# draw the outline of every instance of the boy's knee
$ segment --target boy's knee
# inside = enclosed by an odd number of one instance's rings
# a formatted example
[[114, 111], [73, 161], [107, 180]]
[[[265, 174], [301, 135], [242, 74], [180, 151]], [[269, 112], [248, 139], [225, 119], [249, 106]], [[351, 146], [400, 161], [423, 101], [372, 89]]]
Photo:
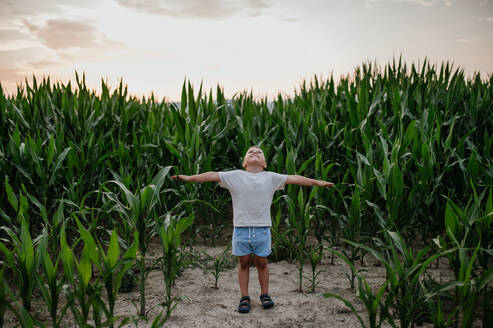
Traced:
[[245, 270], [249, 269], [250, 265], [251, 259], [250, 255], [246, 255], [248, 256], [238, 256], [240, 269]]
[[267, 267], [267, 258], [265, 257], [261, 257], [255, 256], [255, 264], [257, 269], [260, 270], [265, 270]]

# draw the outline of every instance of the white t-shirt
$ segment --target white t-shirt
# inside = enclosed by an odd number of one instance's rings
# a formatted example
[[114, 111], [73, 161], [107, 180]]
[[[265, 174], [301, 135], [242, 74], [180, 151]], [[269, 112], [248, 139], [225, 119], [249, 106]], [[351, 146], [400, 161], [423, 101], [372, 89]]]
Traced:
[[233, 210], [233, 225], [236, 227], [248, 227], [271, 226], [271, 218], [270, 209], [274, 192], [278, 190], [284, 189], [287, 175], [266, 171], [255, 173], [249, 172], [242, 170], [234, 170], [225, 172], [218, 172], [220, 180], [219, 185], [229, 190], [232, 196]]

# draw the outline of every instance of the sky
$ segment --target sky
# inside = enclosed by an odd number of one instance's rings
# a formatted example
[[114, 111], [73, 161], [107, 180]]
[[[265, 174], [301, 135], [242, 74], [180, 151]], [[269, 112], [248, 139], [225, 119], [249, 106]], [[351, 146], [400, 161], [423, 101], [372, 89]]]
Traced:
[[5, 92], [13, 93], [26, 78], [49, 76], [51, 80], [66, 83], [70, 80], [75, 81], [75, 72], [85, 73], [87, 86], [98, 91], [103, 78], [114, 89], [122, 78], [131, 95], [148, 97], [152, 92], [159, 99], [179, 101], [184, 80], [190, 80], [195, 89], [202, 83], [205, 90], [221, 85], [227, 98], [246, 90], [258, 97], [292, 96], [303, 80], [309, 80], [315, 75], [325, 78], [351, 74], [356, 66], [370, 61], [382, 66], [400, 56], [408, 63], [422, 64], [425, 58], [438, 66], [446, 60], [463, 69], [468, 77], [477, 72], [485, 79], [493, 73], [493, 0], [207, 0], [0, 0], [0, 82]]

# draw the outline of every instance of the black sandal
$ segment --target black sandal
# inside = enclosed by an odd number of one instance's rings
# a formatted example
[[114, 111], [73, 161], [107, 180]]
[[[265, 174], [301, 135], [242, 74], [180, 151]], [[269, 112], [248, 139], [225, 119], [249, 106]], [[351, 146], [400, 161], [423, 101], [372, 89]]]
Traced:
[[261, 297], [260, 298], [261, 302], [264, 309], [268, 309], [272, 307], [273, 307], [274, 303], [270, 296], [267, 294], [263, 294], [259, 296]]
[[251, 308], [250, 302], [250, 298], [249, 296], [245, 296], [240, 299], [240, 303], [238, 307], [238, 312], [243, 313], [247, 313], [249, 312]]

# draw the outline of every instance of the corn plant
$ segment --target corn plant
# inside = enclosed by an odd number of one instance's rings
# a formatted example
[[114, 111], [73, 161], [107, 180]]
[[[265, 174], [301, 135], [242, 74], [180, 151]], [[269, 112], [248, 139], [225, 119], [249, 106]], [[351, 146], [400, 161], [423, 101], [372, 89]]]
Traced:
[[153, 328], [160, 328], [164, 327], [168, 319], [166, 316], [163, 318], [162, 319], [163, 313], [164, 312], [160, 312], [154, 319], [151, 324], [150, 327]]
[[[343, 199], [347, 211], [347, 215], [342, 216], [343, 226], [343, 233], [344, 237], [348, 240], [354, 241], [356, 243], [360, 241], [361, 235], [361, 202], [359, 188], [356, 186], [353, 193], [351, 201], [351, 205], [348, 207]], [[342, 252], [349, 260], [352, 263], [361, 258], [361, 249], [349, 243], [349, 255], [344, 248]], [[350, 284], [350, 288], [354, 290], [354, 282], [356, 278], [356, 272], [353, 270], [351, 270], [350, 274], [347, 274]]]
[[5, 272], [6, 266], [3, 266], [0, 270], [0, 327], [4, 327], [5, 320], [4, 316], [7, 309], [17, 318], [19, 323], [24, 327], [30, 327], [41, 326], [41, 323], [34, 319], [30, 312], [27, 311], [22, 305], [17, 303], [16, 298], [13, 292], [9, 287], [5, 279]]
[[327, 293], [321, 294], [325, 297], [338, 299], [344, 303], [355, 314], [363, 328], [369, 327], [372, 328], [377, 328], [382, 326], [387, 320], [393, 326], [395, 326], [394, 321], [389, 311], [391, 298], [385, 296], [385, 292], [390, 281], [387, 281], [380, 287], [376, 293], [373, 292], [362, 273], [357, 273], [358, 285], [358, 297], [366, 309], [368, 316], [368, 326], [355, 308], [354, 304], [350, 301], [334, 293]]
[[384, 231], [385, 241], [391, 249], [382, 251], [349, 241], [345, 241], [355, 247], [361, 247], [371, 254], [385, 266], [387, 279], [390, 290], [390, 297], [393, 299], [389, 306], [394, 310], [398, 317], [401, 327], [411, 327], [418, 321], [423, 314], [426, 303], [436, 293], [451, 289], [462, 283], [453, 283], [440, 286], [440, 290], [431, 292], [423, 289], [423, 285], [420, 282], [422, 275], [430, 264], [438, 258], [446, 255], [454, 251], [453, 249], [436, 254], [430, 254], [431, 250], [430, 246], [424, 248], [415, 254], [412, 249], [408, 248], [399, 233], [387, 230]]
[[157, 228], [155, 216], [158, 207], [160, 203], [160, 192], [165, 179], [171, 167], [168, 166], [160, 170], [156, 175], [150, 185], [146, 186], [134, 193], [128, 190], [122, 182], [114, 180], [110, 182], [117, 185], [123, 193], [127, 203], [128, 207], [121, 202], [116, 194], [109, 191], [105, 191], [105, 197], [115, 204], [114, 208], [123, 218], [122, 228], [127, 228], [122, 231], [123, 236], [128, 235], [131, 229], [138, 232], [138, 243], [139, 253], [137, 261], [140, 272], [140, 316], [146, 316], [145, 305], [145, 287], [146, 273], [145, 258], [150, 241], [157, 233]]
[[[226, 114], [223, 106], [215, 107], [212, 103], [212, 93], [209, 97], [205, 96], [202, 100], [202, 85], [195, 99], [193, 88], [190, 83], [183, 85], [180, 107], [174, 105], [170, 105], [170, 129], [169, 134], [162, 144], [174, 159], [176, 163], [185, 174], [194, 174], [218, 169], [213, 165], [214, 153], [218, 157], [224, 156], [220, 150], [221, 144], [220, 140], [227, 137], [235, 126]], [[221, 209], [228, 203], [227, 198], [223, 195], [219, 198], [213, 186], [206, 184], [179, 184], [180, 206], [184, 206], [188, 212], [195, 211], [198, 219], [193, 222], [193, 230], [198, 231], [200, 226], [220, 226], [215, 214], [210, 212], [210, 208], [216, 208], [210, 204], [218, 204]], [[220, 89], [218, 89], [218, 98], [222, 98]], [[191, 237], [194, 241], [195, 234]]]
[[[487, 264], [488, 258], [491, 251], [491, 242], [488, 237], [490, 234], [493, 210], [492, 192], [491, 188], [483, 210], [482, 204], [486, 189], [478, 197], [474, 191], [474, 198], [468, 202], [464, 210], [460, 209], [452, 200], [448, 199], [445, 215], [445, 222], [447, 238], [438, 237], [434, 242], [443, 250], [455, 249], [456, 251], [448, 253], [449, 262], [457, 281], [465, 282], [463, 286], [458, 286], [455, 291], [455, 301], [463, 315], [463, 328], [472, 326], [476, 310], [476, 303], [481, 293], [483, 298], [483, 311], [484, 315], [483, 322], [492, 322], [489, 313], [489, 293], [487, 287], [489, 282], [493, 277], [493, 271]], [[481, 269], [478, 273], [474, 273], [475, 263], [478, 258]], [[458, 321], [459, 312], [456, 319]]]
[[218, 290], [218, 282], [221, 275], [225, 270], [234, 268], [236, 265], [236, 263], [229, 253], [230, 251], [230, 246], [228, 246], [222, 253], [216, 256], [212, 256], [204, 252], [203, 251], [204, 258], [196, 260], [203, 270], [204, 274], [210, 273], [214, 279], [214, 288]]
[[101, 287], [99, 281], [92, 282], [90, 281], [93, 276], [93, 264], [98, 262], [93, 260], [99, 256], [95, 250], [95, 245], [89, 243], [84, 245], [80, 261], [75, 258], [73, 250], [68, 246], [66, 238], [65, 225], [62, 225], [60, 244], [61, 246], [61, 255], [65, 278], [68, 283], [64, 291], [67, 301], [67, 305], [70, 309], [77, 325], [81, 327], [91, 327], [89, 323], [89, 314], [92, 307], [93, 309], [93, 319], [96, 325], [101, 323], [101, 317], [102, 307], [100, 306], [102, 302], [101, 298]]
[[4, 254], [8, 266], [18, 278], [18, 284], [23, 306], [27, 311], [31, 311], [31, 304], [33, 289], [35, 284], [37, 271], [39, 264], [39, 253], [34, 253], [35, 246], [31, 237], [26, 217], [21, 217], [21, 226], [19, 236], [10, 230], [6, 230], [12, 242], [13, 248], [10, 252], [7, 247], [0, 241], [0, 249]]
[[[339, 219], [337, 221], [337, 214], [334, 210], [324, 204], [331, 204], [336, 203], [332, 195], [325, 196], [325, 194], [333, 194], [333, 188], [337, 188], [335, 185], [334, 187], [323, 193], [317, 191], [314, 197], [315, 208], [320, 210], [315, 213], [313, 224], [313, 230], [319, 244], [322, 245], [324, 240], [328, 240], [334, 247], [338, 242], [338, 237], [337, 235], [340, 229]], [[315, 155], [315, 176], [319, 176], [321, 181], [331, 181], [329, 174], [332, 168], [336, 166], [337, 163], [330, 163], [326, 165], [322, 161], [322, 154], [318, 148]], [[331, 237], [327, 238], [327, 231], [328, 229]], [[327, 217], [327, 213], [331, 216]]]
[[61, 298], [62, 289], [65, 283], [65, 279], [57, 277], [58, 268], [60, 261], [60, 255], [55, 255], [56, 257], [53, 262], [48, 251], [48, 242], [49, 238], [46, 230], [44, 230], [43, 237], [40, 242], [37, 250], [40, 254], [41, 258], [41, 266], [43, 273], [39, 272], [36, 276], [37, 285], [49, 312], [53, 327], [60, 327], [62, 321], [67, 309], [67, 305], [63, 307], [59, 317], [58, 315], [60, 296]]
[[33, 328], [37, 326], [41, 326], [42, 328], [42, 324], [32, 316], [30, 312], [26, 310], [23, 306], [16, 304], [12, 304], [8, 306], [10, 307], [9, 308], [13, 313], [22, 327], [24, 327]]
[[[110, 239], [107, 254], [104, 254], [101, 245], [97, 246], [101, 253], [102, 266], [99, 266], [100, 272], [105, 289], [109, 307], [107, 311], [109, 318], [114, 318], [114, 308], [116, 300], [122, 281], [122, 279], [125, 274], [132, 266], [134, 264], [138, 247], [138, 235], [136, 231], [134, 234], [133, 242], [130, 248], [129, 247], [120, 259], [120, 246], [119, 248], [117, 233], [113, 229]], [[111, 323], [111, 327], [113, 327], [113, 323]]]
[[[271, 230], [272, 234], [272, 249], [273, 257], [278, 260], [283, 258], [283, 250], [288, 251], [287, 258], [290, 263], [294, 257], [296, 244], [294, 241], [294, 237], [293, 228], [288, 225], [286, 228], [282, 229], [281, 210], [280, 205], [276, 215], [273, 219]], [[281, 195], [275, 202], [276, 202], [283, 197]]]
[[325, 270], [317, 270], [317, 268], [320, 264], [323, 257], [323, 247], [319, 246], [318, 248], [316, 248], [312, 246], [311, 245], [308, 254], [308, 256], [311, 267], [312, 272], [311, 276], [305, 277], [310, 283], [311, 285], [311, 289], [312, 293], [314, 293], [317, 286], [320, 282], [319, 278], [317, 277], [322, 273], [327, 271]]
[[286, 202], [288, 209], [288, 229], [294, 233], [294, 243], [291, 247], [295, 249], [296, 258], [298, 263], [299, 283], [299, 290], [301, 293], [303, 289], [302, 287], [303, 273], [307, 251], [308, 246], [307, 243], [307, 239], [313, 215], [311, 213], [312, 208], [309, 204], [315, 193], [315, 188], [313, 189], [308, 198], [305, 200], [302, 188], [299, 188], [297, 199], [297, 206], [292, 198], [288, 195], [282, 196]]
[[162, 243], [162, 249], [163, 253], [161, 270], [162, 269], [165, 284], [166, 294], [165, 306], [166, 308], [166, 314], [164, 320], [168, 320], [177, 303], [176, 304], [177, 298], [172, 296], [172, 291], [171, 289], [178, 273], [185, 263], [180, 261], [179, 260], [179, 256], [181, 240], [181, 236], [188, 227], [192, 225], [194, 218], [193, 214], [185, 218], [175, 218], [168, 214], [163, 222], [159, 224], [158, 233]]
[[[27, 324], [23, 326], [29, 327], [33, 327], [33, 319], [30, 313], [21, 305], [17, 304], [16, 297], [13, 291], [9, 287], [5, 278], [5, 271], [7, 267], [3, 261], [0, 261], [2, 265], [0, 269], [0, 327], [4, 327], [5, 319], [4, 317], [7, 309], [9, 309], [20, 322], [25, 324]], [[0, 244], [0, 250], [4, 247]]]

